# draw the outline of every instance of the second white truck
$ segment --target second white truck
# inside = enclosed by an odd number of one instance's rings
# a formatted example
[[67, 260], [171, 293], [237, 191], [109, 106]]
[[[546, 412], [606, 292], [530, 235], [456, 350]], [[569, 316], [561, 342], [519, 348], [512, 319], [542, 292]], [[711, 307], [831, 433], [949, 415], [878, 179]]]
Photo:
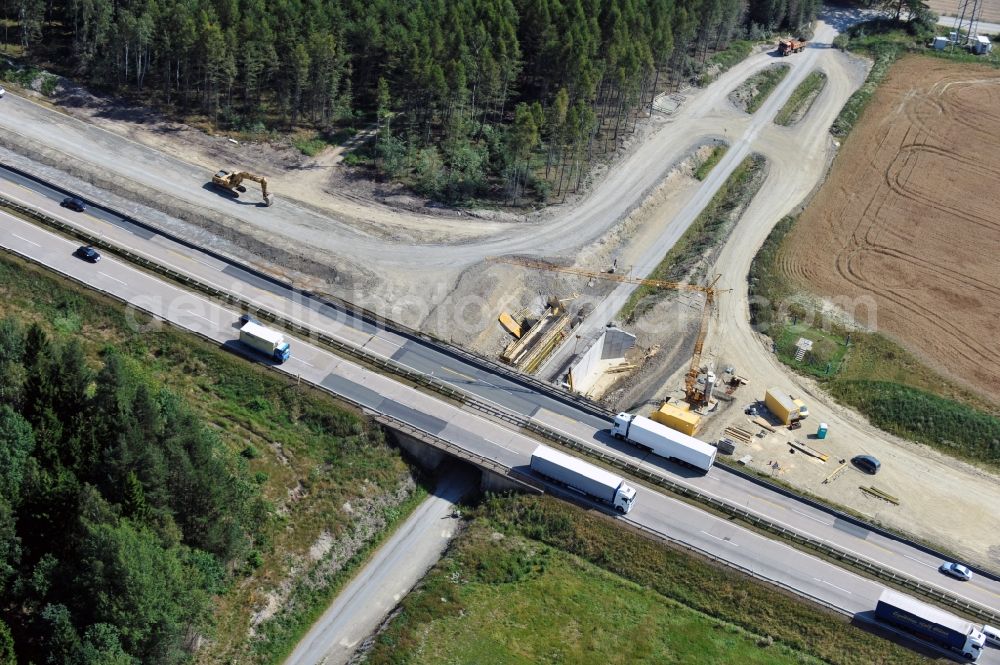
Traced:
[[611, 472], [572, 456], [545, 446], [539, 446], [532, 454], [530, 468], [537, 473], [600, 501], [614, 508], [623, 515], [631, 510], [636, 494], [635, 489], [625, 483], [624, 479]]
[[284, 339], [282, 333], [272, 330], [252, 321], [247, 321], [240, 329], [240, 342], [280, 363], [287, 361], [290, 356], [290, 345]]
[[639, 415], [621, 413], [616, 416], [611, 432], [613, 436], [648, 450], [657, 455], [706, 472], [711, 468], [715, 460], [717, 448], [700, 440]]

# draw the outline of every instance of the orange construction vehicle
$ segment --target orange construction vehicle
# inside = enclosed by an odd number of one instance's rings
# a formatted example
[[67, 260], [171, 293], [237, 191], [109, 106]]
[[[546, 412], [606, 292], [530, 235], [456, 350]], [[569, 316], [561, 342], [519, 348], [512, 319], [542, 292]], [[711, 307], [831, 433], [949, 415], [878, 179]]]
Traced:
[[786, 56], [792, 53], [797, 53], [802, 51], [806, 47], [807, 43], [805, 40], [797, 39], [787, 39], [778, 41], [778, 51], [780, 56]]

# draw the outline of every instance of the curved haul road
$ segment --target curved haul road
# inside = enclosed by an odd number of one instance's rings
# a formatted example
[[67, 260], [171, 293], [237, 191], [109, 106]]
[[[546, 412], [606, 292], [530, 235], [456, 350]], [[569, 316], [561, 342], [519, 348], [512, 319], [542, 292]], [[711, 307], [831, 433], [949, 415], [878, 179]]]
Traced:
[[[51, 159], [61, 163], [88, 164], [103, 175], [135, 183], [137, 190], [155, 192], [161, 197], [171, 197], [188, 209], [213, 213], [239, 233], [248, 227], [260, 237], [271, 238], [325, 265], [333, 254], [372, 270], [395, 267], [417, 272], [430, 269], [459, 270], [493, 255], [535, 253], [542, 247], [548, 255], [570, 252], [597, 239], [639, 204], [658, 186], [669, 169], [695, 146], [713, 138], [722, 138], [717, 118], [708, 116], [749, 73], [775, 58], [767, 54], [758, 54], [732, 68], [706, 89], [691, 91], [688, 101], [668, 123], [654, 130], [634, 151], [619, 162], [576, 204], [556, 207], [528, 217], [528, 222], [487, 224], [487, 236], [454, 244], [425, 244], [387, 240], [367, 229], [363, 215], [349, 223], [282, 197], [279, 191], [274, 206], [237, 205], [205, 184], [217, 166], [194, 165], [12, 94], [5, 97], [0, 115], [0, 145], [9, 144], [16, 150], [47, 151]], [[429, 220], [445, 224], [448, 220], [393, 211], [391, 216], [402, 230], [410, 220], [425, 226]], [[754, 149], [756, 130], [749, 132], [739, 150]], [[672, 225], [679, 236], [686, 224], [681, 219]], [[790, 144], [790, 151], [784, 158], [794, 160], [794, 144]], [[711, 177], [717, 179], [724, 168], [716, 167]], [[786, 79], [779, 90], [792, 90]], [[731, 151], [726, 163], [732, 163], [736, 151]], [[758, 119], [750, 122], [759, 130]]]
[[[832, 119], [854, 91], [863, 83], [864, 73], [850, 56], [830, 47], [839, 30], [831, 23], [819, 20], [814, 37], [805, 51], [790, 57], [776, 58], [774, 52], [760, 53], [749, 57], [725, 74], [731, 81], [709, 87], [696, 102], [684, 109], [696, 121], [683, 123], [706, 135], [721, 130], [731, 146], [700, 187], [695, 195], [678, 214], [667, 231], [652, 244], [632, 269], [633, 274], [641, 277], [649, 275], [744, 159], [751, 153], [760, 153], [766, 157], [772, 173], [755, 198], [771, 204], [772, 194], [768, 188], [780, 179], [772, 174], [776, 170], [793, 172], [795, 176], [781, 182], [786, 197], [800, 203], [821, 179], [832, 150], [827, 132]], [[728, 94], [740, 81], [777, 62], [789, 67], [790, 71], [756, 112], [750, 115], [736, 109], [727, 99]], [[773, 124], [774, 118], [800, 83], [817, 67], [828, 75], [821, 99], [817, 99], [806, 118], [791, 128]], [[601, 301], [574, 332], [586, 338], [594, 337], [604, 325], [615, 318], [638, 285], [622, 283]], [[538, 371], [541, 376], [552, 378], [571, 356], [574, 348], [572, 335]], [[742, 279], [747, 274], [721, 262], [717, 265], [722, 273], [734, 279]]]

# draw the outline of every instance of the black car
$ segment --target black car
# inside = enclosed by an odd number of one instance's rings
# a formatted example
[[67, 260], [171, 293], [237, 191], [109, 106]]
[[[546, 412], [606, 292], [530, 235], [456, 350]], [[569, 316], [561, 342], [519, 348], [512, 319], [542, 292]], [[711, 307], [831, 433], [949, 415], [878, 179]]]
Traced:
[[879, 470], [881, 465], [878, 459], [869, 455], [861, 455], [852, 458], [851, 462], [859, 469], [871, 475], [875, 475]]
[[93, 247], [87, 246], [81, 246], [73, 253], [78, 257], [92, 263], [96, 263], [100, 260], [101, 256]]
[[81, 199], [73, 197], [67, 197], [61, 202], [61, 206], [77, 212], [83, 212], [85, 209], [85, 204]]
[[248, 323], [254, 323], [259, 325], [260, 323], [259, 321], [248, 313], [244, 313], [240, 318], [240, 326], [244, 325]]

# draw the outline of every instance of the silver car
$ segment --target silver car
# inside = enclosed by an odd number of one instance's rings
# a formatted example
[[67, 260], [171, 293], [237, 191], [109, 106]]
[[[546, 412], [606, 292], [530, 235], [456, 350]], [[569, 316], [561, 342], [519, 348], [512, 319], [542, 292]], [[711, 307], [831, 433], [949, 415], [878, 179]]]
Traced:
[[972, 577], [972, 571], [967, 567], [961, 564], [952, 562], [947, 562], [942, 564], [939, 570], [943, 573], [961, 581], [969, 581]]

